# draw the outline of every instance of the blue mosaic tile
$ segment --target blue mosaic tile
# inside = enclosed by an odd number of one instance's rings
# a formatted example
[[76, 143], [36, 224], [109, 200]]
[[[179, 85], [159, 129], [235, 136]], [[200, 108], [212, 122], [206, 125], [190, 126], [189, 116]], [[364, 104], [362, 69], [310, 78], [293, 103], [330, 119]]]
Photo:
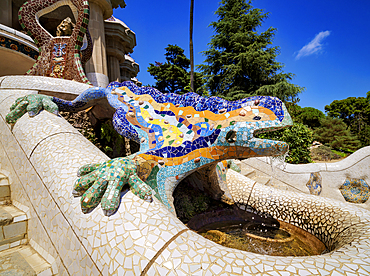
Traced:
[[308, 188], [310, 192], [310, 194], [317, 195], [317, 196], [321, 194], [322, 190], [322, 178], [319, 172], [315, 172], [310, 174], [310, 178], [306, 185]]
[[[120, 180], [121, 185], [130, 179], [129, 185], [133, 185], [133, 192], [145, 200], [150, 200], [151, 188], [155, 192], [155, 196], [172, 211], [171, 202], [167, 197], [182, 178], [198, 169], [207, 166], [215, 166], [220, 161], [232, 158], [246, 158], [254, 156], [276, 156], [287, 152], [288, 147], [286, 143], [264, 139], [254, 138], [254, 132], [259, 131], [272, 130], [293, 124], [283, 103], [275, 97], [261, 96], [256, 96], [232, 102], [216, 97], [205, 98], [193, 93], [188, 93], [183, 95], [171, 94], [163, 94], [151, 87], [139, 87], [131, 82], [115, 83], [110, 84], [105, 88], [91, 88], [85, 91], [73, 101], [67, 101], [53, 97], [52, 100], [61, 111], [77, 111], [91, 107], [96, 99], [106, 98], [108, 102], [116, 111], [113, 116], [113, 125], [119, 134], [140, 143], [140, 151], [128, 157], [114, 159], [115, 161], [102, 164], [97, 170], [108, 173], [111, 177], [117, 173], [117, 177], [125, 177]], [[81, 200], [86, 196], [92, 196], [93, 202], [86, 205], [83, 210], [87, 211], [87, 206], [95, 206], [102, 197], [106, 206], [111, 205], [107, 196], [103, 196], [105, 189], [112, 190], [111, 186], [100, 180], [106, 187], [100, 186], [89, 176], [81, 176], [82, 180], [78, 180], [78, 189], [94, 189], [86, 193]], [[145, 171], [139, 180], [138, 175], [125, 175], [136, 173], [138, 167]], [[13, 113], [14, 117], [19, 117], [16, 102]], [[128, 164], [132, 169], [119, 168]], [[149, 176], [150, 188], [145, 182]], [[103, 175], [99, 174], [99, 179], [105, 179]], [[111, 164], [117, 164], [117, 168], [113, 168]], [[96, 169], [95, 165], [88, 168]], [[25, 112], [20, 107], [19, 112]]]
[[364, 203], [368, 200], [369, 196], [369, 191], [370, 193], [369, 186], [364, 179], [353, 179], [347, 178], [346, 180], [339, 189], [347, 202], [356, 203]]

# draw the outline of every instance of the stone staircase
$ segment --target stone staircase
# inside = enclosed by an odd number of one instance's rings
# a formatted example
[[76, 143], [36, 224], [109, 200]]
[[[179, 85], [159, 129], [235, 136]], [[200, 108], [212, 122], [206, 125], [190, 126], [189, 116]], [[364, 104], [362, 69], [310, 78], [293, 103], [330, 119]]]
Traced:
[[288, 190], [292, 189], [285, 183], [275, 178], [271, 177], [272, 176], [262, 171], [252, 167], [245, 162], [244, 161], [234, 160], [234, 163], [241, 169], [240, 174], [241, 174], [261, 184], [284, 190]]
[[49, 276], [53, 275], [52, 272], [51, 265], [40, 256], [36, 251], [28, 242], [27, 228], [28, 220], [26, 213], [12, 205], [11, 196], [11, 192], [8, 178], [0, 172], [0, 275], [28, 275]]
[[252, 168], [248, 166], [243, 164], [245, 166], [242, 166], [241, 170], [241, 174], [261, 184], [268, 185], [271, 181], [271, 177], [264, 175]]

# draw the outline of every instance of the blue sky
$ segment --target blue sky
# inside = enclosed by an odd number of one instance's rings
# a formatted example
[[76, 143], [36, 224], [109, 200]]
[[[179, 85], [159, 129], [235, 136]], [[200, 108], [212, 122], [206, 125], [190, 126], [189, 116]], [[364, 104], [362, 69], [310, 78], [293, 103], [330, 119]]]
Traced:
[[[299, 104], [303, 107], [310, 106], [324, 111], [325, 105], [329, 104], [334, 100], [340, 100], [351, 96], [358, 97], [365, 97], [370, 88], [370, 2], [366, 0], [347, 1], [339, 0], [317, 0], [305, 1], [283, 0], [276, 1], [268, 0], [256, 0], [251, 3], [255, 8], [260, 8], [270, 13], [268, 18], [263, 24], [259, 32], [264, 30], [271, 26], [277, 29], [273, 46], [279, 46], [281, 51], [277, 61], [285, 65], [284, 71], [292, 73], [296, 75], [292, 82], [300, 86], [306, 87], [306, 91], [301, 94]], [[156, 61], [164, 62], [165, 47], [169, 44], [176, 44], [185, 49], [185, 53], [189, 58], [189, 18], [190, 0], [163, 0], [159, 1], [137, 0], [126, 0], [127, 8], [114, 10], [114, 16], [122, 20], [136, 33], [137, 45], [132, 56], [140, 66], [140, 72], [137, 78], [144, 84], [154, 85], [155, 81], [147, 71], [148, 64]], [[207, 25], [218, 19], [214, 14], [220, 4], [218, 0], [195, 0], [194, 15], [194, 54], [195, 64], [201, 64], [205, 59], [200, 52], [206, 50], [214, 30]]]

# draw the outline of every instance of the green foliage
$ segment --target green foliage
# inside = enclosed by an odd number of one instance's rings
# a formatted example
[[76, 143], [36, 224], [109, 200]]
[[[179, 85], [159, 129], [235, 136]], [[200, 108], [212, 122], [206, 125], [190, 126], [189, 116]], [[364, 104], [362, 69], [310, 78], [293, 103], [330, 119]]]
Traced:
[[361, 145], [361, 144], [357, 137], [352, 135], [346, 125], [342, 119], [328, 117], [321, 119], [321, 126], [315, 129], [314, 134], [314, 139], [334, 149], [341, 150], [357, 150]]
[[306, 126], [300, 123], [296, 123], [291, 127], [282, 129], [277, 131], [265, 133], [259, 135], [260, 138], [276, 140], [282, 141], [286, 142], [289, 146], [289, 155], [286, 159], [286, 162], [294, 164], [301, 164], [308, 163], [312, 162], [310, 155], [309, 147], [311, 146], [313, 139], [313, 132]]
[[203, 64], [198, 67], [204, 75], [206, 80], [206, 86], [210, 91], [210, 95], [217, 96], [230, 100], [234, 100], [243, 98], [254, 95], [265, 95], [278, 96], [281, 100], [295, 102], [298, 98], [298, 94], [302, 92], [304, 88], [294, 85], [289, 82], [293, 76], [291, 73], [282, 73], [283, 65], [275, 60], [280, 51], [278, 47], [271, 47], [276, 29], [271, 27], [259, 34], [257, 30], [269, 15], [260, 9], [253, 8], [250, 1], [242, 0], [222, 0], [216, 14], [219, 20], [210, 24], [213, 28], [215, 33], [210, 41], [208, 50], [202, 53], [206, 58]]
[[335, 150], [331, 150], [333, 153], [341, 157], [347, 157], [347, 154], [343, 152]]
[[257, 91], [253, 93], [253, 95], [270, 96], [278, 97], [281, 100], [287, 103], [295, 103], [299, 101], [298, 94], [304, 91], [306, 89], [305, 88], [291, 83], [287, 80], [291, 80], [292, 76], [291, 74], [285, 74], [286, 78], [281, 80], [274, 84], [266, 85], [261, 86]]
[[225, 209], [232, 209], [232, 206], [222, 202], [214, 199], [209, 195], [207, 193], [196, 188], [191, 184], [193, 182], [188, 178], [184, 178], [177, 186], [173, 193], [174, 200], [174, 204], [177, 216], [183, 223], [187, 223], [190, 219], [197, 215], [202, 213], [207, 212], [214, 210]]
[[346, 154], [338, 151], [332, 150], [329, 147], [325, 146], [319, 146], [319, 147], [312, 149], [311, 154], [312, 159], [322, 161], [329, 161], [335, 159], [339, 159], [342, 157], [346, 157]]
[[330, 105], [325, 106], [326, 111], [330, 117], [343, 119], [344, 122], [353, 135], [353, 136], [357, 136], [361, 143], [361, 146], [366, 146], [370, 145], [369, 135], [370, 133], [369, 125], [370, 127], [370, 105], [369, 101], [370, 97], [370, 93], [368, 91], [367, 96], [369, 98], [359, 97], [350, 97], [346, 99], [333, 101]]
[[193, 216], [205, 212], [208, 208], [211, 202], [211, 198], [202, 192], [201, 192], [193, 187], [185, 181], [182, 181], [176, 188], [173, 194], [174, 198], [174, 203], [176, 211], [177, 217], [186, 224]]
[[304, 124], [312, 129], [316, 128], [320, 126], [320, 120], [324, 118], [325, 118], [325, 114], [321, 111], [312, 107], [306, 107], [302, 108], [298, 106], [294, 119], [296, 123], [297, 122]]
[[103, 151], [109, 156], [113, 156], [117, 157], [123, 153], [125, 153], [125, 141], [123, 136], [119, 135], [112, 125], [109, 123], [103, 123], [101, 126], [101, 134], [100, 139], [101, 143], [103, 146]]
[[357, 136], [358, 136], [358, 138], [361, 142], [361, 147], [368, 146], [370, 145], [370, 125], [366, 124], [367, 125], [363, 126]]
[[295, 103], [286, 102], [288, 103], [285, 103], [287, 109], [292, 118], [293, 122], [300, 122], [297, 118], [300, 113], [302, 108], [299, 105]]
[[[165, 63], [157, 62], [154, 64], [150, 63], [150, 65], [148, 68], [148, 72], [155, 78], [156, 82], [154, 87], [164, 93], [184, 93], [186, 89], [190, 90], [190, 74], [187, 70], [189, 69], [190, 65], [190, 61], [185, 55], [183, 49], [176, 45], [169, 45], [165, 48], [166, 52], [165, 55], [166, 61]], [[196, 92], [203, 84], [202, 75], [198, 72], [194, 72], [194, 88]]]
[[370, 103], [366, 98], [362, 97], [351, 97], [341, 100], [337, 100], [333, 101], [330, 105], [325, 105], [325, 110], [330, 117], [343, 119], [344, 123], [355, 131], [360, 132], [362, 127], [366, 124], [369, 124], [370, 114]]

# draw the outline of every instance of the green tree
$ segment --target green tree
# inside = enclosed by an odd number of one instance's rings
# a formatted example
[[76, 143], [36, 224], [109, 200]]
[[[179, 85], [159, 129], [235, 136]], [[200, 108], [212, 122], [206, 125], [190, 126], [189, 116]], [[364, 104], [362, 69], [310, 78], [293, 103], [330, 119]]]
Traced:
[[190, 58], [190, 69], [191, 67], [190, 76], [190, 88], [193, 93], [194, 91], [194, 59], [193, 40], [193, 23], [194, 5], [194, 0], [191, 0], [190, 11], [190, 19], [189, 36], [189, 40]]
[[[346, 99], [333, 101], [330, 105], [325, 106], [326, 111], [330, 117], [342, 119], [349, 129], [353, 135], [357, 136], [361, 142], [361, 145], [364, 146], [370, 145], [369, 137], [370, 119], [370, 104], [368, 99], [363, 97], [349, 97]], [[367, 96], [370, 97], [369, 91]]]
[[360, 141], [357, 138], [357, 136], [352, 135], [347, 126], [343, 121], [344, 120], [337, 118], [327, 117], [321, 120], [321, 126], [315, 129], [314, 134], [314, 139], [334, 149], [341, 150], [347, 150], [354, 151], [358, 149], [361, 145]]
[[271, 27], [264, 32], [258, 33], [257, 30], [269, 15], [262, 10], [251, 7], [251, 1], [241, 0], [222, 0], [221, 4], [216, 12], [219, 20], [210, 24], [213, 28], [215, 33], [210, 41], [208, 50], [202, 53], [206, 58], [203, 64], [198, 67], [205, 77], [206, 81], [206, 85], [209, 90], [211, 95], [218, 96], [231, 100], [239, 99], [254, 95], [265, 95], [276, 96], [285, 102], [290, 101], [295, 103], [298, 99], [298, 94], [305, 89], [289, 82], [294, 74], [282, 72], [283, 65], [275, 60], [280, 51], [278, 47], [271, 47], [276, 29]]
[[[148, 72], [155, 78], [156, 82], [154, 87], [164, 93], [183, 93], [190, 84], [190, 75], [187, 70], [189, 69], [190, 65], [190, 61], [185, 55], [183, 49], [176, 45], [169, 45], [165, 48], [166, 52], [165, 55], [166, 63], [156, 62], [154, 64], [150, 63], [148, 68]], [[201, 87], [203, 83], [202, 78], [200, 73], [195, 72], [194, 77], [194, 86], [195, 90]]]
[[294, 164], [301, 164], [308, 163], [312, 162], [309, 148], [312, 144], [313, 138], [313, 132], [306, 126], [300, 123], [295, 123], [293, 126], [276, 131], [265, 133], [258, 135], [258, 137], [262, 138], [282, 141], [286, 142], [289, 146], [289, 152], [287, 157], [286, 162]]
[[343, 119], [345, 123], [352, 131], [361, 132], [361, 128], [370, 123], [370, 103], [366, 98], [362, 97], [349, 97], [346, 99], [333, 101], [330, 105], [325, 105], [325, 110], [330, 117]]
[[297, 122], [299, 122], [311, 128], [312, 129], [314, 129], [320, 126], [320, 120], [324, 118], [325, 118], [325, 114], [321, 111], [312, 107], [305, 107], [303, 108], [299, 107], [298, 113], [295, 118]]
[[365, 125], [361, 130], [358, 135], [358, 138], [361, 142], [361, 147], [370, 146], [370, 127], [369, 125]]

